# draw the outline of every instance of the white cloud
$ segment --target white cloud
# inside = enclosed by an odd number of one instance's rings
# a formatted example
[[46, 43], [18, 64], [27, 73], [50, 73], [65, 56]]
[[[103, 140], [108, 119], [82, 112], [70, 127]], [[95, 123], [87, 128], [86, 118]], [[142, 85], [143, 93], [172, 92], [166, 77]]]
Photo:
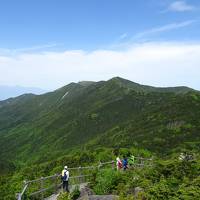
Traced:
[[23, 53], [16, 56], [0, 56], [0, 84], [9, 85], [16, 85], [31, 86], [43, 88], [51, 88], [55, 89], [73, 81], [76, 82], [82, 80], [105, 80], [115, 76], [120, 76], [136, 82], [158, 86], [188, 85], [188, 86], [200, 89], [199, 76], [200, 78], [200, 44], [184, 43], [186, 44], [172, 43], [152, 43], [136, 44], [127, 49], [122, 51], [112, 50], [97, 50], [89, 52], [80, 50], [74, 51], [54, 52], [32, 53]]
[[135, 35], [133, 39], [138, 39], [143, 38], [154, 35], [155, 34], [161, 33], [163, 32], [170, 31], [178, 29], [189, 26], [195, 22], [197, 21], [195, 20], [188, 20], [186, 21], [185, 21], [177, 23], [178, 22], [174, 23], [173, 23], [158, 27], [147, 30], [143, 32], [141, 32]]
[[195, 10], [195, 7], [186, 3], [185, 1], [176, 1], [172, 3], [171, 3], [168, 8], [169, 11], [175, 11], [179, 12], [190, 11]]

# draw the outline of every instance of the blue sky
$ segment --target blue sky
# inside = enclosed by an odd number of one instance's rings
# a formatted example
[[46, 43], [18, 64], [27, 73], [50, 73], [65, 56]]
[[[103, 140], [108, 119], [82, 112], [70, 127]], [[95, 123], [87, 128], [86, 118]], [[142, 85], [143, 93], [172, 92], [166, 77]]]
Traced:
[[[141, 83], [159, 86], [187, 85], [200, 90], [200, 85], [196, 76], [200, 74], [199, 66], [200, 44], [200, 0], [72, 0], [17, 0], [0, 0], [0, 84], [9, 85], [19, 85], [33, 87], [39, 87], [47, 89], [52, 89], [59, 87], [72, 81], [87, 80], [99, 80], [111, 78], [113, 76], [122, 76]], [[174, 78], [168, 80], [166, 74], [173, 68], [175, 73]], [[161, 66], [162, 62], [166, 62], [170, 57], [170, 63], [167, 63], [164, 71]], [[151, 72], [156, 69], [156, 73], [148, 76], [143, 74], [149, 70]], [[119, 67], [118, 52], [124, 61]], [[182, 65], [185, 73], [179, 74]], [[9, 73], [12, 74], [10, 78], [4, 75]], [[152, 52], [156, 52], [156, 54], [149, 58]], [[137, 60], [138, 53], [142, 61]], [[47, 80], [40, 80], [45, 76]], [[184, 57], [182, 61], [180, 57]], [[170, 65], [167, 69], [167, 64]]]
[[172, 3], [177, 1], [167, 0], [82, 0], [28, 0], [20, 0], [16, 1], [12, 0], [1, 0], [0, 5], [0, 24], [1, 28], [0, 35], [0, 40], [1, 48], [28, 48], [34, 46], [51, 46], [57, 49], [83, 49], [87, 50], [101, 48], [120, 40], [128, 40], [141, 32], [157, 27], [164, 26], [168, 24], [179, 23], [192, 20], [197, 20], [195, 23], [172, 31], [167, 31], [161, 34], [153, 35], [149, 38], [143, 39], [172, 40], [198, 40], [200, 35], [199, 20], [200, 20], [199, 11], [200, 4], [199, 0], [189, 0], [187, 5], [194, 7], [194, 10], [178, 11], [167, 10]]

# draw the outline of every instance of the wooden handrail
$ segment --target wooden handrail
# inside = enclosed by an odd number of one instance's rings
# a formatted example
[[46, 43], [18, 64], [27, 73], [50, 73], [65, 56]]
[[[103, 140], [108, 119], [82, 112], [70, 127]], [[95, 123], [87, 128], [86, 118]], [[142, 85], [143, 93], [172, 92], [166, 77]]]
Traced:
[[[17, 199], [20, 200], [22, 199], [22, 197], [30, 184], [32, 183], [39, 182], [52, 178], [61, 176], [59, 175], [52, 175], [54, 176], [42, 177], [40, 178], [35, 180], [27, 181], [22, 191], [22, 192], [17, 194]], [[42, 193], [55, 187], [55, 184], [47, 188], [42, 188], [38, 191], [31, 193], [30, 196], [32, 196]], [[90, 177], [92, 175], [83, 175], [79, 176], [73, 176], [68, 179], [77, 179], [86, 177]], [[61, 183], [59, 184], [57, 184], [56, 187], [59, 187], [63, 184]]]
[[[38, 194], [42, 193], [55, 187], [54, 185], [51, 186], [47, 188], [44, 188], [38, 191], [32, 193], [28, 196], [34, 196]], [[61, 184], [58, 184], [58, 186], [61, 186]]]
[[39, 178], [34, 180], [27, 181], [28, 184], [41, 181], [41, 179], [45, 180], [53, 178], [60, 176], [60, 174], [55, 174], [55, 175], [44, 177]]
[[[42, 193], [55, 187], [59, 187], [63, 184], [54, 184], [54, 185], [47, 188], [43, 188], [43, 181], [50, 179], [57, 178], [62, 175], [60, 174], [56, 174], [54, 175], [49, 176], [45, 177], [42, 177], [34, 180], [26, 181], [24, 182], [24, 186], [22, 190], [22, 192], [17, 194], [17, 200], [21, 200], [28, 187], [31, 183], [35, 183], [40, 182], [41, 184], [41, 189], [38, 191], [31, 193], [30, 196], [33, 196]], [[76, 167], [72, 168], [68, 168], [68, 170], [79, 170], [80, 174], [81, 173], [81, 169], [99, 169], [103, 166], [110, 164], [113, 164], [117, 161], [111, 160], [113, 161], [105, 162], [100, 162], [98, 165], [94, 166]], [[81, 178], [86, 177], [92, 176], [90, 175], [80, 175], [78, 176], [73, 176], [69, 178], [72, 179], [76, 179], [81, 180]], [[153, 161], [153, 159], [151, 158], [134, 157], [135, 159], [136, 160], [140, 160]], [[152, 164], [140, 163], [135, 163], [134, 166], [152, 166]]]

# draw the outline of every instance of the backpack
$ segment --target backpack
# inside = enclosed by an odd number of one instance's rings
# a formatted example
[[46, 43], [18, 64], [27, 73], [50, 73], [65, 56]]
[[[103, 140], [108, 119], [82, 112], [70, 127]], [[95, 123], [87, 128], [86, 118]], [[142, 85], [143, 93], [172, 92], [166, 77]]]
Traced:
[[67, 171], [64, 172], [63, 180], [66, 181], [67, 179], [67, 174], [66, 173]]

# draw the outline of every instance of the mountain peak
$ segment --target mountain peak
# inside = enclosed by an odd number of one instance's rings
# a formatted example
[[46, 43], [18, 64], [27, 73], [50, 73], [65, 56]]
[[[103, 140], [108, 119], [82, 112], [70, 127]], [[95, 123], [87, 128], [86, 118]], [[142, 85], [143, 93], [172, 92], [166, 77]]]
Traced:
[[78, 84], [84, 86], [88, 86], [93, 84], [94, 83], [96, 82], [92, 81], [79, 81]]
[[[118, 76], [114, 77], [110, 79], [108, 81], [119, 81], [119, 82], [130, 81], [121, 77], [118, 77]], [[130, 82], [131, 82], [131, 81]]]

